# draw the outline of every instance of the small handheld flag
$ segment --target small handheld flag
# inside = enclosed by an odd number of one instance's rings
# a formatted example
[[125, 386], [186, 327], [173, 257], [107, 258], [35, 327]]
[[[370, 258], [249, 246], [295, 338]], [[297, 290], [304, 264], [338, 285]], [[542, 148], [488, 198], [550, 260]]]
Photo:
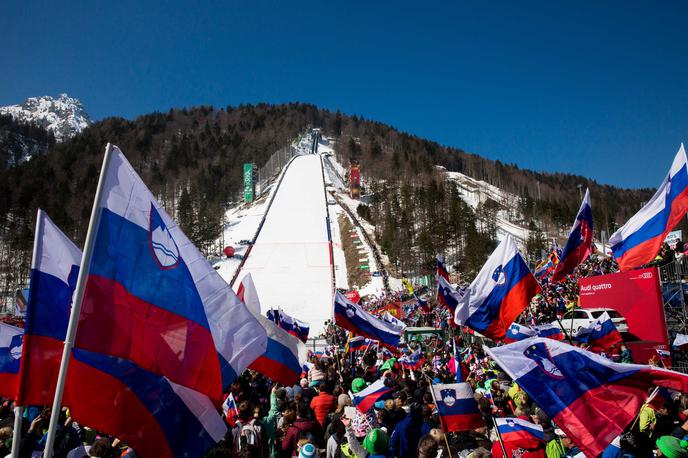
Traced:
[[456, 383], [454, 384], [435, 384], [430, 387], [432, 390], [440, 420], [441, 427], [444, 432], [463, 431], [474, 429], [485, 425], [481, 415], [470, 384], [468, 383]]

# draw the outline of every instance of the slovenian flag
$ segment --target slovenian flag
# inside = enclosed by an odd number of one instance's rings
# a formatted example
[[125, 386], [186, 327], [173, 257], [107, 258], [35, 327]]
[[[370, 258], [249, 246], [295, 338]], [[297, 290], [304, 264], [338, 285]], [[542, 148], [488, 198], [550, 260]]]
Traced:
[[[295, 336], [290, 334], [265, 317], [252, 311], [265, 330], [267, 337], [267, 344], [265, 352], [249, 365], [249, 369], [254, 370], [285, 386], [290, 386], [299, 381], [302, 372], [302, 368], [307, 359], [307, 349], [303, 342]], [[250, 273], [243, 277], [240, 287], [245, 303], [255, 304], [249, 310], [260, 309], [260, 302]]]
[[395, 327], [400, 331], [398, 332], [402, 332], [406, 329], [407, 325], [405, 323], [394, 316], [388, 311], [386, 311], [381, 317], [382, 320], [385, 321]]
[[349, 331], [354, 334], [377, 340], [382, 344], [396, 348], [399, 344], [402, 331], [398, 328], [366, 312], [357, 305], [348, 300], [344, 295], [337, 291], [334, 298], [334, 321], [336, 325]]
[[22, 351], [22, 343], [23, 329], [4, 323], [0, 322], [0, 397], [16, 399], [19, 380], [19, 374]]
[[440, 255], [437, 255], [436, 260], [436, 269], [437, 279], [442, 278], [448, 282], [449, 280], [449, 276], [445, 263], [444, 256]]
[[604, 311], [597, 319], [586, 326], [579, 329], [574, 338], [577, 342], [585, 343], [607, 350], [613, 346], [622, 342], [623, 340], [620, 334], [616, 328], [608, 313]]
[[531, 299], [540, 291], [540, 287], [518, 250], [512, 237], [508, 234], [494, 251], [466, 291], [456, 309], [454, 319], [457, 324], [465, 325], [487, 337], [496, 340], [503, 340], [509, 327], [523, 310], [527, 307]]
[[287, 314], [282, 309], [274, 310], [272, 309], [267, 311], [267, 318], [274, 322], [281, 328], [290, 334], [298, 338], [305, 343], [308, 339], [310, 327], [308, 323], [301, 321]]
[[420, 347], [409, 355], [406, 354], [401, 356], [398, 361], [405, 369], [412, 370], [419, 370], [425, 362], [424, 355]]
[[587, 189], [582, 203], [571, 230], [560, 260], [555, 269], [551, 280], [553, 283], [561, 281], [589, 256], [592, 251], [593, 225], [591, 205], [589, 190]]
[[519, 418], [497, 418], [496, 421], [497, 428], [503, 441], [509, 444], [510, 448], [519, 447], [526, 450], [539, 448], [543, 446], [545, 440], [544, 437], [543, 427]]
[[647, 365], [615, 363], [601, 356], [561, 342], [536, 337], [531, 339], [499, 347], [484, 349], [497, 363], [567, 435], [588, 456], [598, 456], [624, 429], [636, 416], [647, 397], [648, 389], [657, 386], [684, 392], [688, 391], [688, 375]]
[[566, 337], [562, 329], [552, 324], [543, 324], [545, 325], [534, 326], [533, 329], [538, 337], [548, 338], [559, 341], [563, 341]]
[[348, 342], [348, 348], [346, 352], [351, 351], [355, 351], [360, 350], [367, 351], [371, 345], [372, 345], [377, 341], [360, 336], [357, 336], [351, 338]]
[[536, 331], [531, 328], [527, 326], [516, 323], [512, 323], [509, 327], [506, 333], [504, 340], [507, 343], [512, 343], [518, 341], [524, 340], [533, 336], [537, 335]]
[[485, 426], [482, 416], [478, 408], [470, 383], [456, 383], [454, 384], [435, 384], [431, 386], [436, 403], [436, 407], [438, 412], [441, 426], [444, 432], [464, 431]]
[[235, 400], [232, 393], [229, 393], [223, 403], [222, 408], [223, 414], [227, 423], [233, 428], [239, 415]]
[[82, 252], [53, 222], [46, 213], [39, 209], [37, 215], [28, 300], [27, 304], [20, 385], [18, 395], [18, 404], [22, 406], [35, 405], [50, 405], [53, 401], [71, 310], [72, 298], [75, 288], [82, 256]]
[[163, 209], [118, 148], [108, 145], [99, 186], [99, 200], [94, 203], [95, 219], [92, 223], [95, 233], [91, 256], [82, 267], [87, 277], [74, 347], [85, 351], [129, 360], [140, 368], [209, 396], [217, 406], [221, 405], [223, 388], [227, 386], [265, 351], [267, 340], [264, 328]]
[[353, 404], [360, 412], [365, 413], [371, 409], [377, 401], [388, 398], [392, 393], [392, 389], [385, 385], [385, 378], [383, 378], [378, 380], [363, 390], [357, 393], [349, 393]]
[[438, 277], [437, 301], [449, 311], [452, 318], [452, 324], [455, 325], [454, 318], [457, 308], [464, 297], [464, 293], [460, 292], [453, 288], [449, 282], [443, 277]]
[[651, 262], [659, 251], [667, 235], [678, 223], [688, 211], [688, 163], [683, 143], [681, 144], [670, 169], [668, 174], [652, 198], [623, 226], [612, 235], [609, 240], [614, 257], [622, 271], [628, 270]]

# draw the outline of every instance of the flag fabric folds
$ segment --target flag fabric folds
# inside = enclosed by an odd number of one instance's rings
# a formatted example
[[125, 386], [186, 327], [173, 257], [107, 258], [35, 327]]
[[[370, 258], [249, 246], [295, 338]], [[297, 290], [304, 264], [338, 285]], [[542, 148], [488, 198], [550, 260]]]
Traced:
[[206, 394], [219, 406], [223, 388], [233, 381], [253, 361], [265, 351], [267, 340], [265, 330], [158, 203], [118, 148], [112, 146], [104, 175], [101, 201], [95, 203], [100, 209], [91, 262], [86, 273], [87, 281], [81, 308], [75, 347], [95, 353], [128, 359], [140, 368], [165, 377], [175, 383]]
[[225, 421], [232, 427], [234, 427], [239, 415], [235, 400], [232, 393], [229, 393], [222, 405], [222, 410], [225, 417]]
[[460, 292], [453, 288], [449, 282], [444, 277], [440, 276], [438, 278], [437, 301], [449, 311], [452, 318], [452, 323], [454, 323], [454, 318], [457, 308], [463, 299], [464, 293]]
[[382, 320], [385, 321], [395, 327], [402, 333], [407, 326], [404, 322], [395, 317], [388, 311], [386, 311], [381, 317]]
[[441, 426], [444, 432], [463, 431], [474, 429], [485, 425], [481, 415], [470, 384], [468, 383], [457, 383], [453, 384], [437, 384], [431, 385], [436, 404]]
[[204, 452], [223, 438], [227, 429], [215, 406], [207, 396], [171, 382], [166, 378], [142, 369], [128, 360], [78, 349], [73, 349], [69, 367], [64, 398], [65, 404], [70, 406], [71, 415], [80, 423], [115, 436], [127, 443], [141, 456], [177, 457], [202, 456]]
[[73, 295], [81, 261], [82, 252], [52, 221], [44, 211], [38, 210], [36, 225], [34, 249], [30, 279], [29, 295], [26, 311], [25, 332], [20, 373], [20, 381], [17, 400], [19, 405], [49, 405], [53, 401], [70, 314]]
[[609, 241], [613, 255], [622, 271], [628, 270], [651, 262], [659, 251], [667, 235], [678, 223], [688, 210], [688, 163], [683, 143], [681, 145], [672, 163], [668, 174], [653, 196], [625, 225], [620, 228], [610, 237]]
[[527, 450], [530, 449], [541, 447], [544, 442], [544, 436], [543, 427], [519, 418], [498, 418], [495, 420], [499, 432], [504, 442], [515, 444]]
[[[264, 328], [267, 335], [267, 344], [265, 352], [249, 365], [250, 369], [257, 371], [275, 381], [287, 386], [295, 384], [300, 378], [303, 365], [307, 359], [307, 350], [303, 342], [279, 327], [266, 317], [264, 317], [259, 313], [254, 315]], [[248, 308], [260, 310], [260, 302], [250, 273], [243, 278], [239, 288], [245, 301], [254, 305]]]
[[688, 349], [688, 335], [677, 333], [679, 334], [676, 334], [675, 338], [672, 344], [672, 347], [677, 348], [683, 350]]
[[396, 348], [399, 344], [400, 338], [402, 332], [396, 327], [366, 312], [357, 305], [348, 300], [344, 295], [337, 291], [334, 298], [334, 321], [336, 325], [353, 333], [353, 334], [363, 336], [374, 340], [378, 340], [382, 344]]
[[419, 370], [425, 362], [424, 355], [420, 347], [410, 354], [406, 354], [401, 356], [397, 361], [405, 368], [409, 370]]
[[366, 351], [372, 345], [377, 341], [360, 336], [357, 336], [349, 339], [348, 343], [348, 347], [346, 349], [345, 353], [348, 353], [348, 351], [354, 351], [361, 350]]
[[601, 356], [561, 342], [537, 337], [500, 347], [484, 349], [498, 364], [571, 439], [589, 456], [598, 456], [626, 426], [634, 419], [647, 397], [648, 389], [657, 386], [685, 392], [688, 388], [688, 376], [665, 369], [644, 365], [614, 363]]
[[392, 390], [385, 385], [385, 379], [381, 378], [363, 390], [357, 393], [349, 393], [353, 404], [360, 412], [365, 413], [371, 409], [378, 400], [386, 399], [388, 397], [392, 394]]
[[512, 343], [518, 341], [524, 340], [534, 336], [538, 333], [535, 330], [527, 326], [516, 323], [512, 323], [509, 327], [506, 333], [505, 339], [504, 339], [506, 343]]
[[600, 348], [606, 350], [624, 341], [616, 328], [608, 313], [604, 312], [594, 321], [586, 326], [579, 329], [574, 338], [576, 341], [589, 344]]
[[556, 248], [553, 248], [549, 255], [536, 266], [534, 274], [537, 279], [541, 280], [549, 274], [554, 272], [560, 261]]
[[290, 316], [280, 309], [276, 310], [271, 309], [267, 311], [267, 317], [281, 328], [290, 334], [298, 338], [305, 343], [308, 338], [310, 328], [309, 324]]
[[554, 283], [562, 280], [568, 275], [592, 253], [593, 226], [591, 204], [589, 191], [587, 188], [585, 195], [571, 230], [560, 260], [554, 269], [551, 281]]
[[566, 337], [562, 329], [552, 324], [542, 324], [544, 325], [534, 326], [533, 329], [538, 337], [542, 337], [551, 339], [559, 341], [565, 340]]
[[454, 319], [457, 324], [465, 325], [487, 337], [497, 340], [502, 340], [505, 336], [508, 328], [518, 316], [527, 306], [532, 298], [540, 291], [540, 287], [518, 250], [512, 237], [508, 234], [494, 251], [466, 291], [456, 309]]
[[19, 380], [20, 363], [22, 358], [22, 338], [24, 331], [20, 328], [0, 322], [0, 397], [4, 397], [16, 399]]

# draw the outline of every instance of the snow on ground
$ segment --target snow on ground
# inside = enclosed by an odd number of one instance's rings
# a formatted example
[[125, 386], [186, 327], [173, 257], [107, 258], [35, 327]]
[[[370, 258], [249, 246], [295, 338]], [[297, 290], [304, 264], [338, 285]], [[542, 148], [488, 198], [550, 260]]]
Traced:
[[235, 289], [245, 274], [251, 272], [264, 312], [271, 308], [281, 307], [286, 313], [311, 324], [311, 335], [318, 335], [324, 328], [324, 323], [332, 316], [332, 282], [326, 222], [326, 199], [319, 155], [303, 155], [295, 158], [287, 169], [255, 244], [234, 285]]
[[330, 205], [329, 208], [331, 233], [333, 253], [333, 262], [335, 270], [335, 288], [349, 289], [348, 280], [348, 274], [342, 242], [347, 234], [342, 234], [338, 222], [339, 216], [345, 213], [339, 205]]

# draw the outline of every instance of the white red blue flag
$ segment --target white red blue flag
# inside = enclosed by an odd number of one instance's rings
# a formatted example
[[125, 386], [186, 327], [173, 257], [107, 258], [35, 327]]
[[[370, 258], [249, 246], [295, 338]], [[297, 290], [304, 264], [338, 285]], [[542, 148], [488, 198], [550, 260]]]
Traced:
[[222, 408], [223, 414], [225, 417], [225, 421], [232, 427], [234, 427], [239, 415], [235, 400], [232, 393], [229, 393], [223, 403]]
[[402, 332], [406, 329], [407, 325], [401, 320], [400, 320], [394, 316], [388, 311], [386, 311], [381, 317], [382, 320], [385, 321], [395, 327], [401, 332]]
[[540, 448], [545, 441], [543, 427], [519, 418], [497, 418], [496, 421], [497, 428], [501, 436], [503, 441], [511, 446], [515, 446], [527, 450]]
[[437, 278], [444, 278], [448, 283], [449, 279], [449, 275], [445, 264], [444, 256], [440, 255], [437, 255], [436, 260], [436, 270]]
[[628, 270], [651, 262], [659, 251], [667, 235], [678, 223], [688, 211], [688, 163], [683, 143], [681, 145], [672, 163], [668, 174], [654, 195], [625, 225], [620, 228], [610, 237], [609, 241], [613, 255], [622, 271]]
[[301, 321], [287, 314], [281, 309], [274, 310], [274, 309], [267, 310], [267, 317], [281, 328], [290, 334], [298, 338], [305, 343], [308, 339], [310, 327], [308, 323]]
[[576, 341], [589, 344], [607, 351], [613, 346], [621, 343], [623, 340], [612, 320], [606, 311], [594, 321], [585, 326], [580, 328], [574, 337]]
[[527, 307], [530, 301], [540, 290], [540, 286], [519, 252], [512, 237], [508, 234], [494, 251], [466, 291], [456, 309], [453, 320], [458, 324], [465, 325], [487, 337], [496, 340], [503, 340], [509, 327], [523, 310]]
[[559, 262], [556, 266], [551, 280], [553, 283], [563, 280], [567, 275], [571, 274], [578, 265], [585, 261], [592, 251], [593, 228], [592, 211], [589, 190], [587, 189], [580, 208], [573, 225]]
[[372, 315], [350, 301], [343, 295], [337, 291], [334, 298], [334, 320], [336, 325], [351, 332], [351, 333], [379, 341], [383, 344], [395, 348], [398, 346], [402, 332], [396, 327]]
[[425, 362], [424, 355], [420, 347], [410, 354], [405, 354], [400, 357], [397, 361], [406, 369], [413, 370], [419, 370]]
[[26, 308], [24, 341], [20, 383], [18, 394], [18, 405], [49, 405], [53, 401], [71, 309], [73, 292], [75, 288], [82, 256], [82, 252], [53, 222], [44, 211], [38, 209], [29, 290], [29, 297]]
[[561, 341], [565, 340], [566, 336], [562, 329], [552, 324], [544, 324], [542, 325], [534, 326], [533, 329], [538, 337], [542, 337], [551, 339]]
[[[278, 327], [274, 322], [258, 313], [252, 312], [264, 328], [267, 335], [267, 344], [265, 352], [249, 365], [249, 369], [259, 372], [271, 379], [287, 386], [294, 385], [300, 378], [303, 366], [307, 359], [307, 349], [303, 342], [297, 337]], [[245, 303], [254, 304], [249, 308], [260, 310], [260, 302], [250, 273], [243, 277], [240, 287]]]
[[504, 340], [507, 343], [512, 343], [518, 341], [524, 340], [533, 336], [537, 335], [535, 330], [527, 326], [519, 324], [514, 322], [509, 327], [506, 333]]
[[4, 323], [0, 322], [0, 397], [16, 399], [19, 380], [19, 374], [22, 351], [22, 343], [23, 329]]
[[684, 392], [688, 391], [688, 375], [647, 365], [615, 363], [601, 356], [558, 341], [536, 337], [527, 340], [485, 350], [497, 363], [567, 435], [588, 456], [598, 456], [624, 429], [636, 416], [647, 397], [648, 389], [657, 386]]
[[443, 432], [464, 431], [485, 426], [482, 416], [478, 408], [470, 383], [456, 383], [454, 384], [435, 384], [431, 385], [436, 403], [436, 406], [440, 421]]
[[437, 297], [438, 303], [445, 307], [450, 312], [452, 319], [452, 324], [454, 324], [454, 316], [459, 305], [463, 299], [464, 293], [456, 290], [451, 285], [444, 277], [438, 277], [438, 284]]
[[203, 456], [208, 449], [224, 438], [227, 431], [225, 423], [211, 400], [203, 394], [172, 382], [166, 378], [142, 369], [130, 360], [73, 348], [67, 377], [64, 396], [65, 404], [70, 406], [70, 414], [78, 422], [121, 439], [136, 450], [138, 456], [176, 457]]
[[363, 390], [357, 393], [349, 393], [353, 404], [360, 412], [365, 413], [371, 409], [377, 401], [385, 399], [392, 395], [392, 389], [385, 385], [385, 378], [381, 378]]
[[265, 351], [267, 340], [265, 330], [222, 278], [167, 214], [117, 147], [111, 147], [101, 179], [103, 184], [100, 200], [94, 204], [99, 208], [98, 219], [94, 221], [95, 237], [90, 265], [84, 267], [87, 278], [74, 348], [131, 361], [143, 370], [166, 377], [171, 381], [209, 396], [217, 406], [221, 405], [223, 388], [229, 385], [245, 368]]
[[348, 345], [348, 351], [354, 351], [361, 350], [366, 351], [370, 346], [375, 344], [377, 341], [360, 336], [357, 336], [350, 339]]

